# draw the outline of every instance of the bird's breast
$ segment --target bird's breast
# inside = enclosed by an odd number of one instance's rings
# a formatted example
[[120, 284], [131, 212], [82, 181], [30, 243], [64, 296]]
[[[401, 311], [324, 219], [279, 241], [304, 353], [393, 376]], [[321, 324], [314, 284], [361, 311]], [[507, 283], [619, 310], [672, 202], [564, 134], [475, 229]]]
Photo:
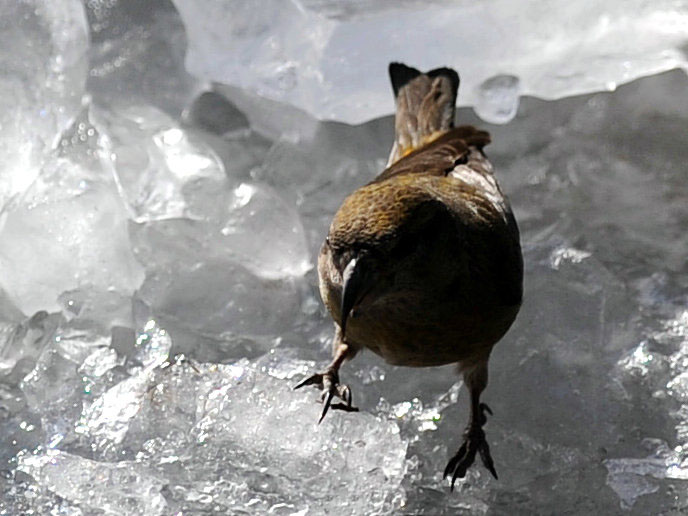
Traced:
[[436, 302], [421, 295], [398, 293], [387, 298], [378, 299], [370, 303], [362, 303], [354, 312], [348, 321], [346, 340], [358, 347], [368, 348], [392, 364], [418, 367], [442, 365], [474, 359], [481, 355], [488, 356], [492, 347], [506, 332], [515, 318], [519, 307], [495, 307], [464, 311], [449, 303], [443, 306]]

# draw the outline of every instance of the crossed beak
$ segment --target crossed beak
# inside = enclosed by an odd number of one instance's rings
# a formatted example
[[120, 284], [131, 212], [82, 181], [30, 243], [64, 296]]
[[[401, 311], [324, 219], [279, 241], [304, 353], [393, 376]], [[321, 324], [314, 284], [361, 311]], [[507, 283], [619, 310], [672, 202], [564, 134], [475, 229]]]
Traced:
[[376, 278], [368, 260], [355, 257], [346, 265], [343, 274], [343, 281], [341, 311], [341, 326], [342, 335], [346, 334], [347, 319], [351, 316], [351, 312], [359, 305], [370, 291], [374, 285]]

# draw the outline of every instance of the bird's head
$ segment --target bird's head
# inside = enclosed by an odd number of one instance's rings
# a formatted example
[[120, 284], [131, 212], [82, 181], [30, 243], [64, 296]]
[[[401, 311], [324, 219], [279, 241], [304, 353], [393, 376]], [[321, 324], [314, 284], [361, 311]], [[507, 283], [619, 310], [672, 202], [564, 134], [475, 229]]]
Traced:
[[346, 323], [352, 311], [367, 297], [382, 292], [389, 286], [400, 269], [406, 267], [413, 258], [427, 250], [427, 238], [432, 238], [433, 226], [438, 222], [445, 224], [449, 215], [443, 205], [435, 199], [427, 188], [420, 188], [412, 182], [400, 180], [372, 183], [361, 188], [346, 198], [333, 220], [325, 244], [331, 257], [332, 263], [341, 277], [342, 290], [340, 327], [345, 334]]

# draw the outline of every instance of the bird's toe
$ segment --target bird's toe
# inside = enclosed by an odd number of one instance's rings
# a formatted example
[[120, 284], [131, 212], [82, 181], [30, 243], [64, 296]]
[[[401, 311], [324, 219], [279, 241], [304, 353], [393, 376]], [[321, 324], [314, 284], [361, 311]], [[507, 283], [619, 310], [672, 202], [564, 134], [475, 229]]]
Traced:
[[445, 479], [450, 473], [452, 474], [451, 489], [453, 491], [456, 480], [460, 478], [464, 478], [468, 469], [475, 461], [475, 457], [479, 454], [484, 465], [488, 470], [496, 479], [498, 478], [494, 464], [484, 432], [479, 428], [473, 428], [465, 434], [464, 441], [459, 449], [446, 466], [444, 473]]
[[299, 389], [305, 386], [314, 385], [323, 390], [324, 373], [316, 373], [309, 377], [308, 377], [292, 388], [295, 390]]
[[348, 385], [339, 385], [336, 387], [337, 393], [337, 397], [341, 399], [344, 403], [336, 403], [331, 405], [332, 410], [342, 410], [348, 412], [357, 412], [360, 410], [352, 405], [353, 401], [351, 389]]
[[[357, 412], [359, 409], [353, 406], [351, 390], [348, 385], [340, 385], [336, 371], [329, 370], [322, 373], [317, 373], [305, 379], [294, 387], [295, 390], [305, 386], [312, 385], [316, 386], [322, 391], [320, 400], [323, 404], [323, 408], [318, 423], [322, 421], [330, 409], [335, 410], [341, 410], [349, 412]], [[331, 403], [335, 397], [341, 399], [342, 403]]]

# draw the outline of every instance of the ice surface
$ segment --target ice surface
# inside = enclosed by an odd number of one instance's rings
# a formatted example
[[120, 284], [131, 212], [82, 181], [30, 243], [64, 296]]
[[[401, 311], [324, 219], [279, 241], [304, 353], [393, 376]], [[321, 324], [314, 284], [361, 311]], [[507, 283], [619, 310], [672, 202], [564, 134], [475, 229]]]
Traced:
[[[152, 379], [154, 369], [159, 366], [167, 359], [171, 346], [171, 339], [165, 330], [159, 327], [154, 320], [149, 320], [136, 340], [138, 351], [136, 358], [144, 367], [110, 388], [89, 404], [86, 404], [80, 418], [75, 427], [75, 432], [86, 436], [92, 442], [92, 448], [101, 452], [110, 452], [123, 441], [129, 428], [129, 424], [139, 411]], [[117, 353], [111, 348], [101, 348], [109, 351], [105, 370], [90, 370], [91, 381], [96, 383], [103, 374], [116, 365]], [[91, 359], [93, 355], [90, 355], [84, 365]], [[115, 457], [117, 453], [109, 453]]]
[[0, 167], [0, 207], [4, 206], [8, 199], [24, 191], [37, 175], [43, 155], [55, 145], [61, 131], [67, 128], [80, 109], [87, 73], [88, 29], [82, 3], [78, 0], [62, 0], [54, 2], [2, 0], [0, 7], [0, 152], [3, 157]]
[[81, 411], [81, 400], [84, 389], [84, 384], [77, 371], [79, 364], [67, 358], [53, 346], [49, 344], [41, 354], [34, 368], [22, 381], [20, 386], [30, 409], [41, 416], [42, 429], [45, 433], [47, 442], [52, 446], [58, 445], [71, 432], [71, 423]]
[[[198, 347], [197, 338], [201, 336], [220, 341], [213, 344], [209, 353], [225, 353], [237, 345], [266, 349], [282, 328], [289, 326], [299, 309], [299, 299], [304, 288], [302, 274], [310, 268], [310, 259], [301, 222], [294, 209], [286, 204], [273, 190], [256, 183], [241, 183], [226, 196], [220, 195], [217, 201], [225, 203], [218, 221], [198, 221], [179, 219], [158, 221], [130, 227], [137, 259], [146, 266], [146, 278], [137, 295], [171, 333], [178, 338], [175, 342], [187, 351]], [[197, 336], [189, 340], [180, 336], [190, 331]]]
[[[548, 102], [515, 95], [553, 87], [553, 62], [575, 74], [557, 79], [558, 94], [621, 78], [618, 58], [628, 61], [627, 79], [672, 62], [686, 12], [681, 5], [658, 3], [617, 7], [551, 6], [533, 16], [534, 3], [467, 5], [416, 1], [339, 3], [327, 0], [272, 4], [269, 13], [240, 6], [226, 32], [247, 44], [229, 52], [221, 41], [197, 62], [239, 67], [250, 90], [193, 79], [183, 68], [184, 28], [170, 1], [103, 0], [86, 2], [91, 42], [88, 99], [81, 105], [83, 75], [64, 73], [65, 97], [49, 100], [66, 117], [42, 127], [26, 96], [46, 85], [34, 82], [10, 102], [29, 107], [12, 127], [36, 128], [24, 151], [15, 145], [17, 133], [1, 133], [2, 144], [32, 157], [19, 186], [12, 174], [0, 175], [0, 191], [14, 193], [0, 216], [0, 514], [438, 514], [681, 514], [688, 511], [688, 286], [686, 268], [688, 78], [680, 71], [645, 78], [606, 93]], [[506, 125], [483, 124], [470, 109], [459, 109], [457, 120], [488, 128], [494, 141], [486, 148], [520, 223], [526, 266], [526, 301], [514, 327], [493, 352], [485, 400], [495, 412], [485, 427], [500, 478], [496, 481], [478, 464], [451, 494], [440, 473], [460, 442], [469, 402], [454, 368], [408, 369], [393, 367], [367, 352], [342, 367], [341, 379], [351, 386], [359, 414], [333, 412], [318, 426], [318, 391], [290, 388], [327, 362], [333, 327], [319, 300], [314, 262], [333, 213], [350, 190], [371, 180], [383, 168], [392, 141], [393, 119], [388, 117], [357, 126], [316, 120], [306, 112], [314, 106], [350, 110], [351, 117], [374, 116], [391, 108], [385, 50], [415, 34], [389, 35], [389, 26], [406, 27], [455, 27], [446, 45], [468, 41], [454, 61], [423, 46], [438, 34], [429, 30], [400, 57], [419, 67], [459, 63], [465, 94], [482, 114]], [[31, 42], [50, 33], [39, 20], [52, 18], [25, 1], [10, 9], [27, 9], [26, 34]], [[262, 98], [277, 92], [307, 100], [306, 110]], [[230, 4], [201, 3], [193, 14], [207, 10], [219, 23]], [[487, 8], [496, 27], [509, 15], [512, 25], [497, 35], [484, 30]], [[68, 52], [43, 44], [16, 50], [29, 61], [28, 53]], [[488, 41], [532, 27], [508, 45]], [[617, 36], [626, 40], [627, 48], [610, 55]], [[319, 61], [309, 46], [325, 41]], [[85, 34], [83, 22], [64, 32]], [[304, 62], [315, 75], [303, 83]], [[37, 64], [36, 78], [53, 73]], [[457, 20], [467, 9], [475, 16]]]
[[177, 118], [196, 93], [204, 88], [204, 84], [187, 73], [184, 67], [184, 56], [186, 45], [186, 38], [183, 25], [170, 2], [166, 0], [148, 0], [141, 2], [126, 0], [89, 0], [84, 3], [89, 22], [91, 42], [88, 88], [95, 101], [102, 104], [116, 103], [124, 99], [133, 104], [151, 105]]
[[683, 2], [663, 1], [604, 2], [554, 2], [495, 0], [479, 3], [361, 2], [260, 0], [249, 4], [236, 0], [173, 0], [183, 19], [189, 41], [186, 59], [187, 69], [196, 76], [243, 88], [259, 95], [296, 106], [319, 119], [333, 119], [355, 124], [394, 112], [386, 71], [389, 61], [404, 61], [425, 69], [449, 64], [461, 72], [460, 105], [480, 105], [485, 80], [504, 73], [520, 79], [521, 93], [548, 99], [614, 88], [636, 78], [687, 65], [685, 43], [688, 36], [688, 10]]
[[[138, 460], [157, 469], [169, 482], [169, 492], [182, 509], [193, 512], [207, 510], [230, 513], [248, 509], [260, 513], [288, 514], [325, 511], [335, 505], [350, 514], [387, 513], [405, 498], [400, 486], [405, 468], [405, 447], [396, 424], [369, 413], [354, 421], [339, 414], [316, 428], [314, 424], [320, 407], [308, 393], [293, 394], [291, 388], [296, 380], [315, 365], [278, 352], [252, 362], [245, 359], [230, 365], [176, 364], [163, 371], [151, 397], [147, 399], [140, 415], [146, 417], [134, 421], [128, 442], [140, 450], [137, 454]], [[173, 446], [159, 447], [164, 442]]]
[[301, 276], [312, 267], [308, 253], [306, 240], [303, 226], [294, 208], [268, 187], [254, 183], [240, 183], [232, 192], [229, 202], [228, 214], [220, 231], [222, 235], [222, 245], [250, 270], [258, 276], [268, 279], [278, 279], [293, 276]]
[[130, 295], [142, 281], [141, 269], [132, 254], [127, 233], [125, 212], [114, 184], [104, 170], [90, 170], [65, 158], [57, 158], [46, 164], [30, 188], [4, 214], [0, 229], [0, 283], [14, 304], [25, 314], [32, 314], [40, 310], [59, 310], [58, 298], [63, 292], [84, 288], [103, 292], [114, 291]]
[[50, 450], [43, 453], [19, 456], [18, 470], [29, 475], [48, 490], [69, 501], [82, 506], [88, 515], [96, 511], [108, 515], [130, 514], [144, 516], [166, 514], [167, 505], [161, 493], [163, 483], [134, 464], [123, 461], [116, 463], [97, 462], [61, 451]]
[[665, 442], [655, 439], [646, 439], [644, 443], [647, 447], [653, 448], [653, 452], [648, 458], [630, 459], [610, 459], [604, 462], [609, 472], [608, 482], [620, 498], [622, 507], [627, 509], [633, 506], [638, 497], [659, 491], [660, 486], [652, 479], [671, 479], [688, 480], [688, 460], [682, 446], [678, 446], [672, 451]]
[[245, 115], [233, 104], [222, 95], [212, 90], [203, 92], [194, 100], [184, 114], [185, 121], [190, 124], [215, 134], [220, 135], [241, 131], [245, 131], [249, 129], [249, 124]]
[[93, 108], [92, 119], [103, 137], [102, 144], [114, 165], [118, 184], [131, 212], [131, 218], [138, 222], [171, 218], [204, 218], [212, 208], [204, 193], [208, 191], [215, 192], [222, 189], [226, 180], [222, 163], [209, 146], [181, 128], [166, 114], [150, 106], [133, 104], [110, 108]]
[[[110, 457], [126, 459], [122, 461], [94, 461], [72, 453], [51, 449], [19, 454], [17, 470], [27, 474], [44, 489], [74, 503], [85, 511], [97, 509], [116, 514], [115, 504], [126, 504], [127, 514], [162, 514], [163, 508], [195, 512], [236, 513], [250, 507], [252, 511], [282, 514], [320, 512], [336, 505], [351, 514], [387, 514], [404, 502], [405, 494], [400, 485], [406, 468], [406, 443], [401, 438], [397, 424], [379, 415], [363, 414], [355, 421], [338, 413], [317, 428], [314, 423], [320, 410], [311, 393], [294, 394], [291, 388], [296, 380], [316, 364], [292, 358], [293, 353], [276, 352], [254, 361], [243, 359], [230, 365], [206, 364], [177, 360], [161, 369], [153, 364], [120, 381], [85, 409], [75, 428], [93, 443], [95, 452], [103, 454], [105, 441], [110, 445]], [[352, 488], [358, 495], [351, 497]]]

